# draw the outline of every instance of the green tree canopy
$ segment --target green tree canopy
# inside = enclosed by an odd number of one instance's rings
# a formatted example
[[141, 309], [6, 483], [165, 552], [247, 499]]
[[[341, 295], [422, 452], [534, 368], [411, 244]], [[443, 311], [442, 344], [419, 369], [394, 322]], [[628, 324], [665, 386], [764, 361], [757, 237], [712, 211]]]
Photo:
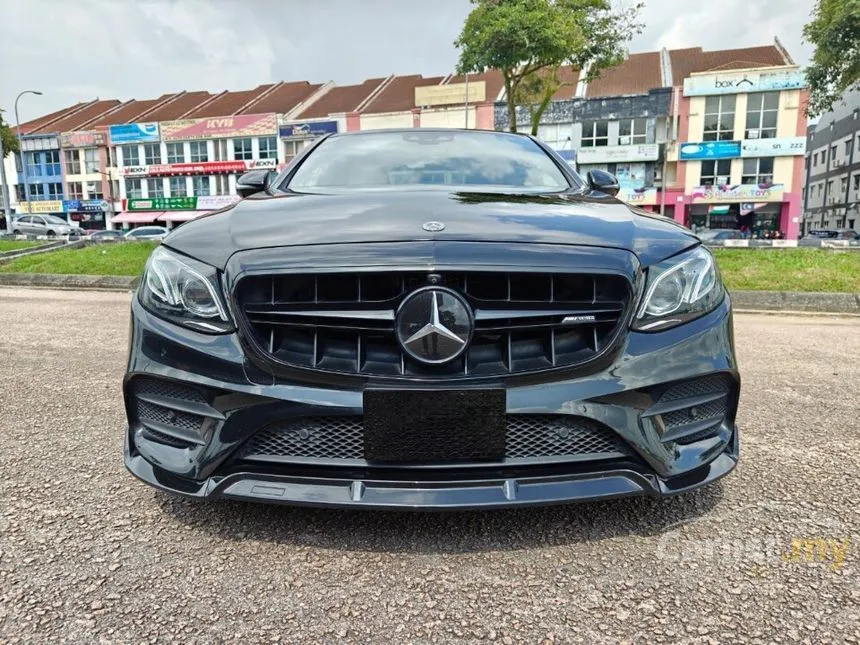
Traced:
[[471, 0], [474, 5], [455, 44], [460, 50], [458, 73], [484, 72], [488, 69], [499, 69], [503, 76], [511, 131], [517, 131], [516, 104], [528, 104], [531, 108], [532, 132], [536, 133], [538, 123], [552, 96], [562, 84], [558, 71], [565, 64], [581, 70], [586, 81], [596, 78], [601, 71], [622, 61], [625, 55], [625, 43], [642, 30], [638, 19], [641, 3], [626, 9], [613, 10], [610, 0]]
[[813, 20], [804, 27], [804, 38], [816, 47], [811, 63], [807, 69], [806, 74], [810, 89], [810, 99], [807, 111], [810, 115], [818, 115], [829, 110], [838, 99], [847, 91], [860, 88], [860, 0], [817, 0], [813, 14]]
[[10, 152], [18, 152], [19, 148], [17, 139], [5, 122], [2, 109], [0, 111], [0, 136], [2, 136], [2, 142], [4, 151], [7, 155]]

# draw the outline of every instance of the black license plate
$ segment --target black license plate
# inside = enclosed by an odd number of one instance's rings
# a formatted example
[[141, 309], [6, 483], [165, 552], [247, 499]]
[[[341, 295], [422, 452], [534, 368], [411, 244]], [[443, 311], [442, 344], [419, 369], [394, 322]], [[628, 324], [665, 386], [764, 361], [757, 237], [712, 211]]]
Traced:
[[365, 458], [369, 461], [408, 463], [446, 463], [488, 461], [501, 461], [504, 456], [506, 425], [506, 398], [504, 389], [466, 390], [365, 390], [364, 397]]

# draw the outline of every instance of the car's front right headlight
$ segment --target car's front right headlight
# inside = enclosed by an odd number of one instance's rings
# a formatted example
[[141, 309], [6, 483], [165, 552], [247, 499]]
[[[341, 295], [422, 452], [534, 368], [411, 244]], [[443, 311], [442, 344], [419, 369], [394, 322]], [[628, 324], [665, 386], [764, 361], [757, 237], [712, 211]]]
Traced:
[[170, 251], [161, 245], [152, 253], [147, 263], [139, 290], [140, 303], [154, 314], [177, 324], [207, 333], [228, 333], [235, 329], [219, 295], [217, 271], [214, 267]]
[[704, 315], [718, 306], [726, 294], [713, 255], [703, 245], [692, 249], [649, 268], [644, 296], [633, 324], [633, 329], [640, 331], [658, 331], [684, 323]]

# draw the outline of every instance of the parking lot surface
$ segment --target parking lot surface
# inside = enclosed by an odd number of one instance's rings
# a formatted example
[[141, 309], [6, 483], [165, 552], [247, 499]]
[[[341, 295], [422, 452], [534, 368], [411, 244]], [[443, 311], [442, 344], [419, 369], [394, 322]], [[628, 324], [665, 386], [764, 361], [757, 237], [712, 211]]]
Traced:
[[741, 408], [741, 464], [731, 476], [705, 489], [671, 499], [632, 499], [524, 510], [443, 514], [333, 511], [221, 502], [202, 505], [157, 493], [126, 474], [121, 460], [124, 417], [120, 392], [128, 330], [128, 294], [0, 289], [0, 643], [37, 642], [180, 643], [497, 641], [512, 642], [797, 642], [860, 642], [860, 318], [736, 315], [735, 329], [743, 380]]

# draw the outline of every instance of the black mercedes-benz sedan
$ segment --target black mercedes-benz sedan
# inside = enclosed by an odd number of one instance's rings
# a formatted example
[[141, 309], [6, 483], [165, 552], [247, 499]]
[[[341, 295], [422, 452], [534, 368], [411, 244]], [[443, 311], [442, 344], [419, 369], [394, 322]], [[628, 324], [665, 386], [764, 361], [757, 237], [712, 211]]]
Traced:
[[584, 180], [547, 146], [528, 136], [496, 132], [414, 129], [335, 134], [316, 140], [281, 173], [258, 171], [239, 178], [243, 202], [189, 222], [167, 236], [149, 260], [132, 304], [129, 360], [123, 387], [128, 421], [124, 461], [133, 475], [160, 489], [194, 498], [224, 498], [361, 508], [452, 509], [544, 504], [631, 495], [668, 495], [712, 482], [734, 469], [738, 456], [737, 410], [740, 381], [734, 350], [730, 300], [711, 254], [691, 232], [662, 217], [621, 203], [614, 176], [594, 170]]

